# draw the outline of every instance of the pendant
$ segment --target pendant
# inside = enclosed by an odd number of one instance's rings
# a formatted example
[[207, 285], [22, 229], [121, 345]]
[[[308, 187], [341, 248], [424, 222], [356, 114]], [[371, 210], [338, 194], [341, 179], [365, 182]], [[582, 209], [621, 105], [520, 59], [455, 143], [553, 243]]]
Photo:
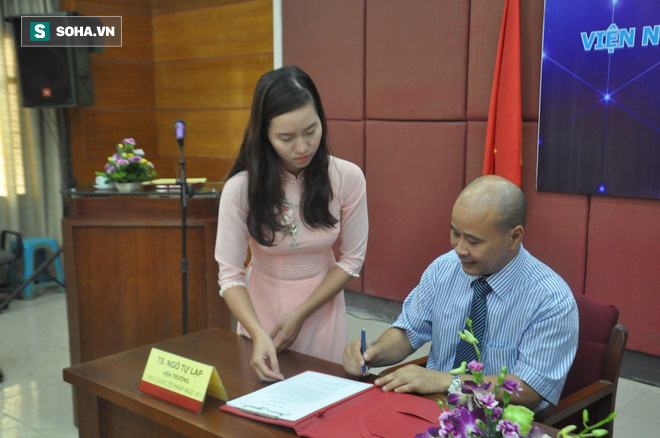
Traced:
[[298, 244], [297, 237], [298, 229], [297, 224], [293, 223], [288, 226], [288, 233], [290, 234], [291, 238], [290, 246], [294, 249], [298, 249]]

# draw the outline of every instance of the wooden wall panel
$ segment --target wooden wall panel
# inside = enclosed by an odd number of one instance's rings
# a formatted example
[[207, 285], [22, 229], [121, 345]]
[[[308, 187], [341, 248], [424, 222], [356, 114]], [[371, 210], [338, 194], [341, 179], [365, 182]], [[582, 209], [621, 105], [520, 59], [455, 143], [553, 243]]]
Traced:
[[273, 61], [272, 53], [247, 57], [207, 59], [184, 62], [171, 62], [155, 64], [155, 78], [157, 93], [156, 101], [158, 109], [243, 108], [250, 108], [253, 92], [259, 77], [264, 73], [272, 69]]
[[152, 5], [152, 10], [153, 14], [168, 13], [188, 10], [190, 9], [210, 7], [226, 3], [233, 3], [238, 0], [188, 0], [184, 1], [178, 0], [150, 0]]
[[[103, 49], [102, 59], [107, 60], [140, 61], [146, 61], [150, 62], [153, 58], [153, 47], [152, 24], [150, 15], [122, 14], [122, 47], [107, 47]], [[91, 10], [86, 15], [91, 15]]]
[[487, 121], [468, 121], [467, 123], [465, 176], [464, 185], [466, 185], [476, 178], [482, 175], [483, 167], [483, 161], [485, 149], [485, 142], [487, 126]]
[[136, 63], [109, 61], [96, 58], [92, 64], [92, 75], [94, 84], [95, 100], [94, 108], [133, 109], [153, 109], [155, 101], [154, 78], [153, 66], [149, 63]]
[[[85, 127], [87, 140], [86, 147], [88, 159], [105, 159], [114, 152], [114, 146], [129, 135], [137, 141], [137, 147], [143, 149], [148, 159], [154, 158], [156, 151], [156, 140], [154, 128], [156, 113], [151, 109], [127, 111], [123, 110], [102, 110], [91, 108], [85, 112], [86, 127]], [[117, 130], [119, 126], [123, 127]]]
[[494, 68], [499, 39], [499, 35], [504, 4], [504, 0], [473, 0], [472, 3], [479, 6], [470, 8], [470, 26], [468, 62], [468, 85], [466, 90], [467, 102], [467, 120], [487, 120], [493, 79]]
[[465, 120], [465, 95], [467, 76], [467, 57], [470, 2], [448, 0], [418, 0], [402, 2], [397, 0], [368, 0], [367, 4], [366, 27], [366, 113], [368, 119], [414, 120]]
[[284, 0], [282, 4], [283, 30], [283, 65], [297, 65], [310, 75], [317, 87], [322, 99], [327, 119], [364, 120], [364, 98], [365, 48], [364, 34], [365, 30], [365, 0], [340, 0], [311, 2], [307, 0]]
[[248, 117], [253, 91], [259, 77], [273, 67], [272, 2], [264, 0], [246, 1], [195, 0], [184, 2], [165, 0], [108, 0], [102, 1], [80, 0], [63, 0], [62, 7], [86, 15], [122, 15], [123, 43], [122, 48], [104, 48], [104, 54], [92, 54], [92, 72], [96, 101], [94, 106], [69, 110], [74, 175], [80, 185], [94, 181], [94, 171], [101, 170], [108, 155], [113, 152], [116, 142], [126, 137], [136, 138], [161, 177], [175, 177], [181, 154], [174, 139], [173, 121], [183, 118], [187, 125], [186, 147], [187, 177], [202, 176], [215, 180], [222, 178], [231, 165], [241, 142]]
[[365, 172], [365, 121], [359, 121], [333, 120], [328, 120], [328, 144], [331, 154], [340, 158], [347, 160], [356, 164]]
[[[153, 19], [154, 25], [154, 58], [156, 62], [178, 60], [250, 55], [260, 53], [273, 53], [272, 41], [273, 25], [271, 1], [260, 0], [216, 5], [212, 7], [186, 10], [178, 13], [155, 15]], [[187, 38], [180, 38], [183, 32]]]
[[250, 110], [246, 109], [231, 109], [221, 110], [192, 110], [188, 111], [176, 110], [165, 110], [157, 112], [157, 126], [159, 154], [164, 155], [180, 155], [179, 147], [175, 139], [174, 122], [179, 119], [185, 119], [186, 127], [185, 148], [184, 152], [185, 156], [190, 158], [195, 157], [201, 158], [222, 157], [229, 158], [237, 155], [249, 117]]
[[100, 12], [102, 11], [111, 12], [135, 12], [151, 14], [152, 5], [151, 7], [152, 0], [106, 0], [102, 1], [92, 0], [64, 0], [68, 3], [75, 3], [76, 8], [81, 10], [88, 8], [98, 10], [94, 15], [105, 15]]
[[660, 310], [659, 286], [660, 282], [660, 270], [657, 265], [660, 260], [660, 226], [660, 201], [644, 199], [626, 199], [591, 196], [588, 235], [588, 246], [589, 254], [587, 265], [586, 294], [616, 305], [621, 313], [619, 322], [625, 325], [629, 331], [628, 348], [660, 356], [660, 325], [657, 320]]

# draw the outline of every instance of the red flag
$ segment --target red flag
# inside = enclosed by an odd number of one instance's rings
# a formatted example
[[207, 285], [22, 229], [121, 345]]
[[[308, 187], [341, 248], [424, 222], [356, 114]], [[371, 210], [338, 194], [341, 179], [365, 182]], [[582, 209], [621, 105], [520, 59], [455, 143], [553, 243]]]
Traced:
[[501, 28], [490, 103], [486, 139], [483, 170], [483, 174], [494, 174], [499, 175], [521, 186], [522, 116], [521, 111], [521, 68], [520, 45], [520, 0], [506, 0]]

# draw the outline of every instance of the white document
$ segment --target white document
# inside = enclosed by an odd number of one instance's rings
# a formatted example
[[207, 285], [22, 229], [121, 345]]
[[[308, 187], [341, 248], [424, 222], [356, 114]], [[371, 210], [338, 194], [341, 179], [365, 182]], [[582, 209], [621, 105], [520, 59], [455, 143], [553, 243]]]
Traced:
[[318, 410], [371, 387], [374, 385], [311, 371], [307, 371], [300, 374], [228, 402], [227, 405], [238, 408], [246, 412], [274, 419], [282, 419], [292, 421], [298, 420]]

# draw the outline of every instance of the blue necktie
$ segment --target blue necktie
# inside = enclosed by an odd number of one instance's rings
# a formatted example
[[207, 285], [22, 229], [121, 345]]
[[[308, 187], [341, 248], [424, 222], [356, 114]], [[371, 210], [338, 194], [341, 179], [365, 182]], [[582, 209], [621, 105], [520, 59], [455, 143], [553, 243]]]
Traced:
[[[479, 342], [478, 347], [483, 353], [483, 342], [487, 312], [487, 295], [493, 290], [484, 278], [473, 281], [471, 285], [473, 289], [473, 298], [469, 317], [472, 322], [472, 327], [474, 335]], [[455, 369], [464, 361], [468, 363], [473, 360], [477, 360], [477, 355], [473, 345], [460, 339], [456, 352], [454, 364]], [[468, 329], [467, 323], [464, 329]]]

